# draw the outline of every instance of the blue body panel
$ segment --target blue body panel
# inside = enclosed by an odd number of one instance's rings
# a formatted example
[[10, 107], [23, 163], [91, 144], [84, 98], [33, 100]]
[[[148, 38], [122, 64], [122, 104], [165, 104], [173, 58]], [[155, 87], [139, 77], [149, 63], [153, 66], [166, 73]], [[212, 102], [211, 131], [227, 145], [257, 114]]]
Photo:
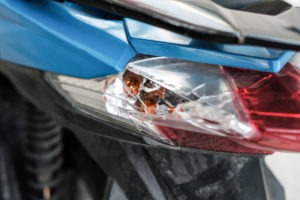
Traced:
[[130, 42], [138, 53], [157, 56], [161, 56], [191, 61], [234, 67], [250, 69], [271, 72], [279, 72], [289, 59], [294, 55], [294, 51], [285, 51], [269, 49], [263, 47], [245, 46], [229, 45], [209, 43], [196, 41], [190, 38], [169, 31], [161, 28], [156, 27], [137, 21], [130, 19], [126, 19], [125, 23], [126, 25], [128, 36]]
[[128, 44], [122, 21], [101, 19], [85, 13], [75, 6], [71, 4], [65, 4], [49, 1], [39, 1], [31, 3], [35, 1], [9, 0], [0, 0], [0, 34], [1, 38], [0, 47], [0, 58], [9, 61], [39, 69], [77, 77], [91, 78], [119, 72], [136, 54], [133, 48]]
[[215, 44], [196, 41], [181, 35], [176, 34], [169, 31], [129, 19], [119, 20], [113, 20], [105, 19], [98, 15], [93, 15], [89, 9], [80, 7], [71, 3], [62, 3], [51, 1], [0, 0], [0, 59], [47, 71], [83, 78], [90, 78], [103, 76], [121, 71], [126, 65], [137, 53], [158, 56], [162, 56], [192, 61], [272, 72], [278, 72], [295, 52], [273, 50], [259, 47], [239, 46]]

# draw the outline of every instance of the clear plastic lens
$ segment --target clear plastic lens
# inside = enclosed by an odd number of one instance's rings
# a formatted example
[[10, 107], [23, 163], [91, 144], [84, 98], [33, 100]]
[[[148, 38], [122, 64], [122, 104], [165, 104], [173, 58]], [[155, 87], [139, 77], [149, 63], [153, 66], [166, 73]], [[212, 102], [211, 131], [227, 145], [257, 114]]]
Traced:
[[[266, 96], [264, 100], [255, 95], [265, 95], [258, 92], [265, 87], [258, 84], [264, 81], [271, 74], [245, 70], [233, 69], [204, 64], [194, 63], [159, 57], [150, 57], [130, 62], [125, 70], [119, 74], [103, 78], [87, 80], [55, 75], [48, 75], [48, 78], [58, 91], [78, 108], [87, 113], [116, 124], [131, 127], [143, 134], [162, 142], [174, 145], [222, 151], [230, 151], [246, 153], [266, 153], [266, 151], [259, 151], [248, 148], [249, 146], [262, 149], [273, 149], [272, 142], [266, 147], [258, 141], [262, 138], [263, 127], [257, 125], [265, 123], [259, 119], [260, 113], [253, 115], [257, 105], [273, 101]], [[288, 132], [293, 132], [292, 127], [286, 126]], [[267, 84], [273, 84], [277, 81], [276, 74], [274, 80]], [[205, 143], [205, 141], [214, 141], [214, 145]], [[300, 145], [296, 146], [293, 150], [300, 150]], [[290, 150], [286, 145], [283, 149]], [[240, 146], [237, 142], [248, 147]], [[288, 65], [285, 70], [290, 70]], [[278, 97], [272, 96], [273, 100]], [[249, 98], [252, 102], [247, 102]], [[267, 89], [264, 93], [267, 95]]]
[[57, 76], [56, 83], [64, 92], [68, 92], [69, 96], [75, 103], [79, 103], [85, 110], [89, 107], [95, 111], [120, 117], [129, 124], [135, 122], [137, 126], [141, 126], [153, 130], [156, 125], [166, 125], [170, 127], [179, 128], [183, 126], [188, 130], [199, 132], [204, 132], [219, 135], [234, 135], [240, 137], [250, 137], [251, 129], [237, 118], [231, 95], [227, 88], [226, 84], [218, 67], [203, 64], [203, 65], [164, 58], [150, 58], [140, 61], [130, 63], [125, 71], [116, 76], [112, 76], [102, 79], [85, 80], [61, 76]]

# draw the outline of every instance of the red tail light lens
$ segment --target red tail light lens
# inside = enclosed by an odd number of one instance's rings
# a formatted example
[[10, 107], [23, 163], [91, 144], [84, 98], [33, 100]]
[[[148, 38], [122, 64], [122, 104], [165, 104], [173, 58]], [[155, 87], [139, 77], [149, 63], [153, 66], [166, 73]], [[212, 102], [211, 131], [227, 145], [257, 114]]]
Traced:
[[223, 68], [226, 79], [234, 92], [236, 100], [241, 105], [242, 109], [239, 114], [247, 118], [248, 122], [257, 130], [257, 134], [248, 140], [253, 142], [248, 146], [295, 151], [300, 151], [300, 92], [300, 72], [298, 68], [289, 63], [288, 63], [279, 74], [265, 73], [228, 68]]

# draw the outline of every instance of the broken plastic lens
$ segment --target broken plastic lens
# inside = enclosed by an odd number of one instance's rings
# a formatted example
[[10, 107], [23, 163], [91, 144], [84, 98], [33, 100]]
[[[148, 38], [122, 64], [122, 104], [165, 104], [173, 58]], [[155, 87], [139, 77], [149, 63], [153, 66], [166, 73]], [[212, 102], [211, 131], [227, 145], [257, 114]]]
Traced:
[[63, 76], [48, 75], [48, 78], [58, 91], [81, 110], [102, 119], [114, 119], [109, 122], [134, 128], [142, 134], [167, 144], [177, 146], [227, 152], [246, 153], [256, 153], [265, 154], [275, 150], [300, 151], [300, 117], [300, 104], [299, 100], [300, 78], [299, 69], [289, 62], [280, 73], [276, 74], [231, 68], [183, 61], [159, 57], [147, 57], [138, 59], [128, 64], [125, 70], [119, 74], [105, 78], [86, 80]]

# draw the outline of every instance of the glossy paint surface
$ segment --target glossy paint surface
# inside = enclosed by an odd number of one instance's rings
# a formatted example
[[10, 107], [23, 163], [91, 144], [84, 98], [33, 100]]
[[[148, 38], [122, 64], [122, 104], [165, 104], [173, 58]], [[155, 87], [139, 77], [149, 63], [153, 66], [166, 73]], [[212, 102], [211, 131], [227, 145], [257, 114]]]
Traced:
[[[141, 0], [136, 1], [124, 0], [77, 0], [75, 1], [83, 3], [125, 16], [156, 25], [181, 34], [187, 35], [193, 38], [207, 41], [234, 44], [255, 45], [273, 47], [281, 49], [289, 49], [300, 50], [300, 40], [299, 21], [300, 15], [299, 8], [282, 1], [272, 1], [268, 4], [263, 3], [267, 1], [260, 1], [261, 4], [256, 5], [253, 10], [253, 0], [246, 3], [247, 11], [243, 10], [236, 10], [227, 8], [215, 3], [214, 1], [197, 0], [181, 1]], [[223, 1], [224, 6], [230, 1]], [[274, 10], [277, 7], [278, 11], [274, 12]], [[231, 1], [233, 3], [237, 1]]]
[[125, 22], [130, 42], [138, 53], [156, 56], [161, 56], [197, 62], [234, 67], [271, 72], [279, 72], [289, 59], [294, 55], [294, 51], [285, 51], [252, 46], [241, 46], [210, 43], [202, 42], [194, 40], [191, 38], [183, 36], [167, 30], [130, 19], [126, 19]]
[[50, 1], [0, 0], [0, 35], [2, 39], [0, 45], [0, 59], [45, 71], [82, 78], [94, 78], [117, 73], [123, 70], [130, 60], [135, 57], [137, 53], [174, 58], [184, 60], [227, 66], [273, 72], [278, 72], [294, 53], [290, 51], [280, 51], [259, 47], [224, 45], [213, 43], [200, 42], [181, 35], [129, 19], [109, 19], [101, 16], [101, 11], [79, 6], [75, 4]]
[[97, 77], [118, 72], [123, 69], [130, 59], [136, 55], [135, 50], [128, 44], [122, 21], [116, 20], [106, 20], [88, 14], [72, 4], [65, 4], [49, 1], [28, 1], [6, 0], [0, 0], [0, 34], [1, 38], [0, 47], [0, 58], [12, 62], [42, 70], [49, 71], [61, 74], [86, 78]]

